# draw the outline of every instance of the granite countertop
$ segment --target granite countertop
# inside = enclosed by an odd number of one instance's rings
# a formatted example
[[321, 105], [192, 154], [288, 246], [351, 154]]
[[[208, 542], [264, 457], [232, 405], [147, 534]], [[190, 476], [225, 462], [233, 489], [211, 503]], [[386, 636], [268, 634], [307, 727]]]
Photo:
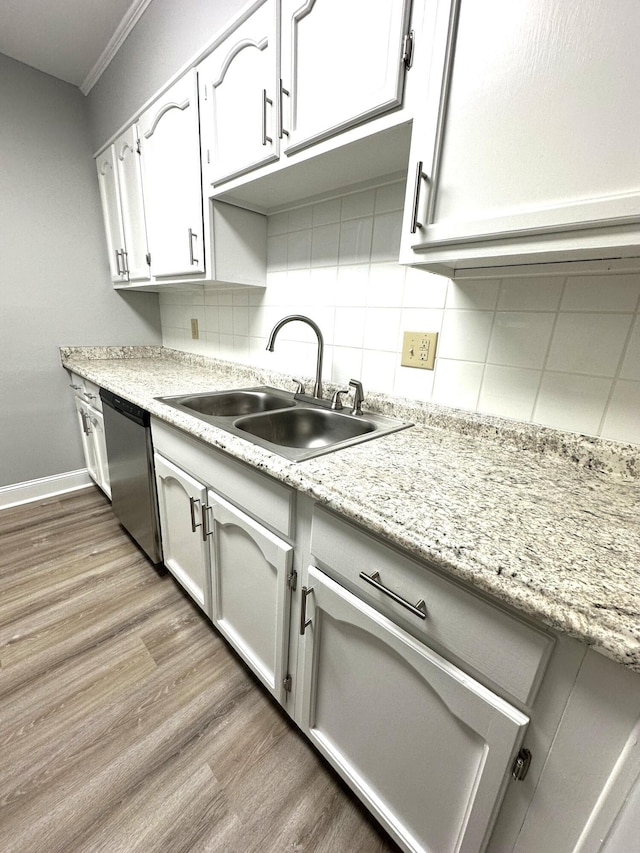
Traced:
[[61, 347], [62, 364], [80, 375], [145, 407], [155, 416], [186, 431], [304, 493], [418, 557], [541, 622], [586, 643], [612, 659], [640, 673], [640, 541], [638, 515], [640, 492], [640, 447], [613, 442], [366, 393], [365, 408], [413, 421], [415, 427], [296, 464], [154, 400], [156, 396], [265, 384], [291, 389], [290, 377], [156, 347], [79, 348]]

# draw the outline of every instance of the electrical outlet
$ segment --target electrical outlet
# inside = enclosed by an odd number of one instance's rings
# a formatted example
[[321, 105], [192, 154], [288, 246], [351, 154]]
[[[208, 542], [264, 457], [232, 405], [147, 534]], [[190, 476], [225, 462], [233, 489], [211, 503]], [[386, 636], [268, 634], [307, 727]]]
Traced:
[[191, 322], [191, 337], [195, 340], [199, 339], [198, 318], [192, 318], [190, 322]]
[[437, 344], [438, 333], [420, 332], [404, 332], [401, 360], [402, 366], [433, 370], [435, 363], [435, 356]]

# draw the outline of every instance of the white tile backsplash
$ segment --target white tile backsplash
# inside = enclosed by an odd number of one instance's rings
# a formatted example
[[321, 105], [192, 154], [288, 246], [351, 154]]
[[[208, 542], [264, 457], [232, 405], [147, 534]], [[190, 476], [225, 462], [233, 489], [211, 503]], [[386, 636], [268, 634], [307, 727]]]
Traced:
[[[322, 330], [326, 343], [323, 379], [339, 384], [358, 377], [368, 389], [622, 441], [640, 443], [640, 274], [554, 275], [547, 273], [455, 282], [421, 269], [396, 264], [405, 186], [400, 182], [285, 211], [268, 218], [268, 287], [235, 290], [173, 291], [159, 295], [164, 345], [312, 378], [316, 355], [315, 336], [304, 324], [292, 323], [282, 329], [274, 353], [265, 352], [267, 335], [275, 323], [289, 313], [303, 313], [313, 318]], [[402, 331], [437, 331], [440, 335], [434, 372], [400, 366]], [[201, 340], [191, 341], [190, 318], [198, 317]]]

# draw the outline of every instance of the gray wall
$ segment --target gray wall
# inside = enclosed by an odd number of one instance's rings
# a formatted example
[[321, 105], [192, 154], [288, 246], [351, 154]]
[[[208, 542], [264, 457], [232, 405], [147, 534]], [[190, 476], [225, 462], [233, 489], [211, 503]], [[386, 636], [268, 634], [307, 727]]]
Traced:
[[78, 89], [0, 54], [0, 286], [2, 302], [0, 317], [0, 487], [84, 467], [69, 382], [59, 363], [59, 345], [104, 344], [160, 344], [160, 320], [156, 294], [119, 294], [113, 290], [109, 275], [86, 100]]
[[161, 88], [184, 64], [188, 62], [248, 3], [243, 0], [153, 0], [111, 63], [88, 95], [93, 146], [96, 151], [130, 119], [137, 110]]

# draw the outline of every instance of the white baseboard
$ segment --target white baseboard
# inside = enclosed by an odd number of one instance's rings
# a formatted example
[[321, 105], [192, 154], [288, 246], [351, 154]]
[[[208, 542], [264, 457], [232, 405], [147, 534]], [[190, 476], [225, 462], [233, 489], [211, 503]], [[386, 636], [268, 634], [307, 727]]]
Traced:
[[85, 468], [78, 470], [3, 487], [0, 487], [0, 510], [85, 488], [94, 484]]

